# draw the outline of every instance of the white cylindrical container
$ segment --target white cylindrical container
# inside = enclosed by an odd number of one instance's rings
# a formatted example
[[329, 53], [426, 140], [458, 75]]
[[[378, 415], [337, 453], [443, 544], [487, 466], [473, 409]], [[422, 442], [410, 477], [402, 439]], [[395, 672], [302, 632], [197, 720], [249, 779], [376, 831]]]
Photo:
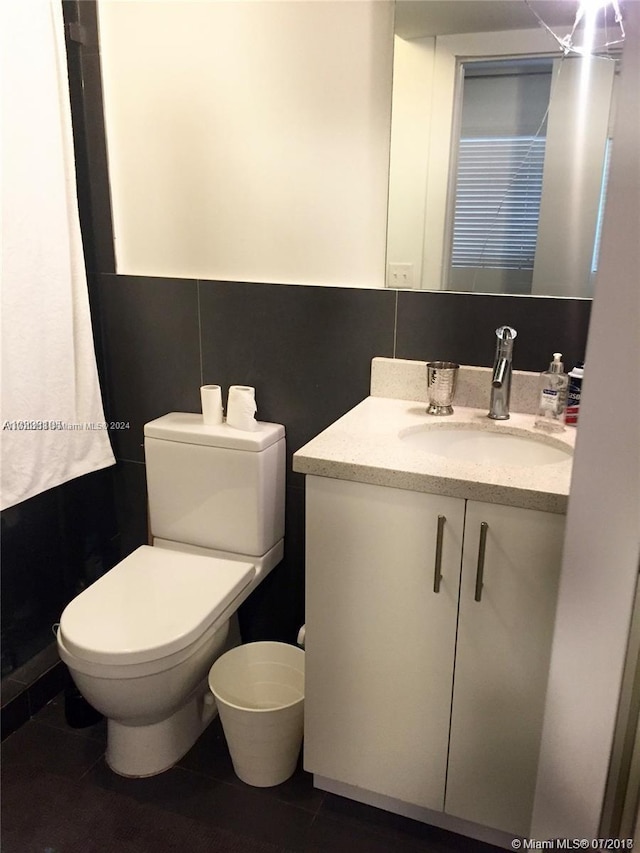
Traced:
[[212, 384], [213, 385], [205, 385], [200, 387], [203, 418], [204, 424], [208, 426], [215, 426], [223, 423], [223, 414], [222, 403], [221, 386]]
[[253, 431], [256, 427], [256, 423], [255, 414], [257, 409], [255, 399], [255, 388], [248, 386], [230, 385], [227, 406], [227, 424], [235, 428], [248, 431]]
[[259, 787], [275, 786], [287, 780], [295, 771], [302, 743], [304, 694], [304, 651], [298, 647], [278, 642], [256, 642], [237, 647], [223, 654], [213, 665], [209, 674], [209, 686], [215, 698], [235, 771], [238, 777], [247, 784]]

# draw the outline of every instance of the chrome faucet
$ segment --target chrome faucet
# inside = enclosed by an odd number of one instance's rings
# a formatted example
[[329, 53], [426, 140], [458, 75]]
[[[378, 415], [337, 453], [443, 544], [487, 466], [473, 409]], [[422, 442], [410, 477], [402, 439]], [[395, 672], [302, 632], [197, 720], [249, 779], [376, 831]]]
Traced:
[[509, 408], [512, 373], [512, 358], [513, 342], [517, 334], [516, 330], [508, 326], [502, 326], [496, 329], [497, 343], [492, 377], [489, 418], [500, 420], [510, 419]]

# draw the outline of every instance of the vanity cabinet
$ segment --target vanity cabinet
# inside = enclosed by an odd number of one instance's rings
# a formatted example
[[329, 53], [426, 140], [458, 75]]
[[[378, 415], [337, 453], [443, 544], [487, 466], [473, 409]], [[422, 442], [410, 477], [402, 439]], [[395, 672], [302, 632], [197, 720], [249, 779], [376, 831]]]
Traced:
[[307, 515], [305, 768], [317, 775], [390, 798], [514, 834], [528, 835], [533, 801], [564, 530], [563, 515], [308, 475], [306, 493]]
[[[462, 500], [332, 479], [307, 476], [305, 694], [305, 767], [313, 773], [407, 802], [442, 810], [446, 775], [464, 511]], [[439, 514], [446, 516], [442, 537], [442, 560], [439, 593], [434, 592], [435, 562]]]

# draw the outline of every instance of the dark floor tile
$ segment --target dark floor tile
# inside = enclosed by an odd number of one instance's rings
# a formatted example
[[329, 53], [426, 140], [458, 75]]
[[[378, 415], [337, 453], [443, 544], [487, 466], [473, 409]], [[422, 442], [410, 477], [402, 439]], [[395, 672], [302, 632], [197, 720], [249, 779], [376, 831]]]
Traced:
[[25, 691], [25, 685], [19, 681], [14, 680], [11, 676], [9, 676], [2, 679], [1, 686], [1, 704], [2, 708], [14, 700]]
[[196, 810], [190, 814], [194, 816], [212, 812], [215, 814], [215, 824], [231, 832], [247, 835], [252, 838], [294, 849], [299, 845], [314, 818], [313, 814], [303, 809], [276, 799], [264, 789], [257, 789], [246, 786], [241, 787], [222, 783], [211, 791], [205, 793], [201, 791], [196, 804]]
[[[15, 766], [7, 766], [3, 749], [2, 788], [2, 853], [27, 853], [49, 849], [71, 851], [69, 834], [78, 834], [86, 819], [90, 819], [91, 808], [84, 802], [82, 812], [78, 812], [81, 789], [77, 784], [47, 770], [41, 769], [36, 773], [29, 774], [17, 772]], [[64, 840], [60, 836], [63, 827], [67, 827]], [[78, 814], [82, 814], [82, 821], [78, 820]], [[71, 827], [73, 823], [77, 824], [76, 828]]]
[[176, 767], [154, 776], [143, 778], [124, 777], [111, 770], [103, 758], [93, 766], [87, 777], [87, 783], [100, 789], [131, 798], [137, 802], [150, 804], [177, 812], [190, 808], [191, 801], [198, 797], [201, 792], [221, 783], [216, 780]]
[[88, 774], [87, 781], [101, 788], [172, 813], [252, 839], [265, 841], [271, 844], [295, 848], [312, 822], [313, 814], [301, 808], [278, 800], [271, 795], [266, 795], [259, 789], [227, 783], [177, 766], [157, 776], [144, 779], [130, 779], [116, 776], [102, 760]]
[[138, 853], [174, 851], [185, 853], [278, 853], [279, 848], [272, 844], [218, 828], [108, 790], [87, 783], [86, 779], [73, 782], [44, 772], [35, 777], [31, 785], [21, 785], [14, 780], [5, 784], [3, 790], [2, 853], [41, 853], [48, 850], [58, 853]]
[[[261, 790], [244, 784], [234, 776], [218, 722], [212, 726], [179, 766], [149, 779], [128, 779], [111, 772], [104, 760], [104, 727], [91, 734], [65, 728], [63, 695], [59, 696], [2, 744], [2, 853], [106, 853], [163, 853], [167, 851], [199, 853], [357, 853], [491, 853], [495, 848], [311, 788], [311, 777], [300, 768], [285, 784]], [[226, 780], [209, 775], [215, 772]]]
[[313, 776], [302, 769], [302, 756], [295, 773], [290, 778], [280, 785], [269, 788], [261, 789], [265, 797], [272, 796], [283, 801], [316, 814], [320, 808], [324, 799], [324, 792], [313, 787]]
[[[399, 851], [411, 850], [412, 852], [417, 848], [400, 846], [396, 840], [376, 833], [364, 825], [358, 826], [348, 824], [323, 815], [316, 818], [305, 837], [301, 846], [295, 849], [305, 853], [328, 853], [332, 851], [350, 853], [399, 853]], [[423, 853], [431, 852], [426, 846]]]
[[356, 835], [365, 830], [385, 839], [399, 849], [410, 851], [419, 850], [431, 853], [497, 853], [499, 848], [389, 812], [331, 794], [327, 794], [321, 807], [319, 817], [340, 824], [344, 831], [350, 831]]
[[236, 778], [228, 748], [219, 717], [216, 717], [210, 724], [190, 751], [178, 762], [178, 766], [184, 769], [197, 772], [224, 782], [233, 783]]
[[219, 718], [215, 718], [188, 754], [179, 762], [178, 766], [231, 784], [243, 789], [249, 788], [262, 798], [272, 798], [296, 806], [312, 813], [317, 813], [325, 794], [313, 786], [312, 775], [302, 770], [301, 759], [293, 776], [280, 785], [258, 789], [249, 787], [237, 777], [234, 771], [232, 762]]
[[2, 706], [1, 715], [1, 732], [3, 741], [15, 732], [28, 721], [30, 715], [28, 697], [26, 689], [14, 695], [12, 699]]
[[65, 692], [59, 694], [35, 715], [35, 720], [39, 723], [59, 729], [68, 733], [70, 732], [99, 742], [106, 748], [107, 730], [107, 722], [104, 718], [92, 725], [80, 728], [74, 728], [67, 722], [65, 714]]
[[103, 746], [100, 742], [79, 736], [72, 730], [64, 731], [30, 720], [2, 743], [2, 767], [3, 789], [5, 778], [31, 778], [44, 771], [60, 776], [72, 779], [78, 779], [92, 767], [103, 753]]

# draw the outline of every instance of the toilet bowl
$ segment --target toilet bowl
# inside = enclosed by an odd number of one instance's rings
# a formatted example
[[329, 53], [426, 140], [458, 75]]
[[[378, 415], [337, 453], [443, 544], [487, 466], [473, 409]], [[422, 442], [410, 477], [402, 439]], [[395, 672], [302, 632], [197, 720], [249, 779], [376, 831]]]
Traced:
[[[220, 655], [240, 642], [236, 609], [283, 556], [284, 430], [280, 425], [264, 424], [263, 434], [253, 444], [241, 435], [239, 449], [232, 428], [202, 426], [202, 416], [173, 414], [146, 426], [170, 436], [158, 439], [159, 446], [147, 450], [147, 466], [156, 469], [161, 461], [166, 467], [159, 481], [165, 491], [178, 445], [176, 492], [163, 495], [163, 511], [174, 535], [185, 518], [191, 532], [199, 529], [198, 543], [161, 538], [168, 531], [164, 522], [154, 525], [154, 489], [149, 489], [151, 527], [155, 545], [140, 547], [75, 598], [63, 611], [57, 636], [58, 650], [82, 696], [108, 719], [106, 763], [120, 775], [138, 777], [154, 775], [168, 769], [188, 751], [217, 712], [207, 681], [209, 669]], [[240, 541], [244, 535], [237, 497], [248, 507], [246, 538], [255, 550], [271, 545], [262, 555], [226, 551], [212, 546], [219, 542], [229, 543], [229, 526]], [[210, 477], [204, 509], [200, 481], [194, 494], [189, 453], [185, 453], [185, 421], [195, 435], [197, 477]], [[228, 494], [231, 482], [226, 453], [220, 453], [220, 442], [226, 451], [232, 451], [232, 473], [245, 475], [222, 502], [214, 496], [222, 484]], [[202, 447], [218, 451], [209, 470]], [[225, 524], [224, 505], [232, 507], [233, 525]], [[265, 499], [270, 502], [266, 526], [261, 508]], [[277, 456], [266, 463], [261, 455], [270, 448]]]

